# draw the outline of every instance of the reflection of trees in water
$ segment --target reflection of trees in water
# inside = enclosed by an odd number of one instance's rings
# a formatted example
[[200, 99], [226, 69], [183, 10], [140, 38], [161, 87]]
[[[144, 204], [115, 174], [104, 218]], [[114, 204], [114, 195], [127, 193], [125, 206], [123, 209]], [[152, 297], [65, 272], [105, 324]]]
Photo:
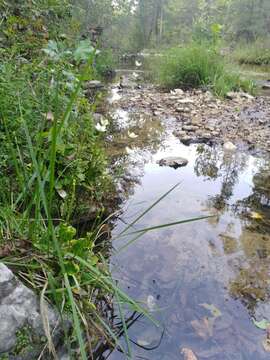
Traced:
[[239, 273], [230, 286], [230, 290], [233, 296], [242, 300], [252, 312], [255, 311], [258, 301], [270, 301], [269, 275], [270, 259], [270, 163], [263, 163], [259, 168], [257, 172], [253, 177], [253, 185], [252, 194], [245, 198], [237, 202], [234, 208], [235, 212], [242, 217], [244, 226], [240, 239], [241, 246], [245, 257], [245, 263], [239, 269]]
[[202, 176], [212, 180], [221, 179], [221, 187], [220, 194], [212, 197], [211, 202], [214, 207], [221, 210], [225, 207], [227, 202], [233, 194], [233, 190], [238, 180], [239, 174], [246, 168], [248, 156], [241, 152], [223, 152], [219, 147], [198, 146], [197, 152], [198, 156], [195, 162], [194, 170], [197, 176]]
[[252, 194], [246, 198], [242, 200], [237, 202], [235, 209], [237, 212], [244, 216], [248, 214], [252, 211], [258, 213], [259, 219], [255, 216], [255, 220], [251, 218], [247, 226], [250, 231], [254, 231], [265, 234], [269, 234], [270, 228], [270, 161], [262, 164], [259, 168], [257, 172], [253, 177], [253, 183]]
[[[110, 142], [107, 142], [106, 150], [109, 159], [111, 172], [118, 185], [118, 191], [125, 195], [126, 198], [130, 196], [134, 193], [134, 188], [136, 184], [140, 184], [140, 180], [144, 173], [144, 165], [150, 159], [151, 155], [157, 152], [160, 147], [165, 135], [161, 124], [159, 121], [155, 121], [148, 117], [142, 117], [135, 113], [128, 114], [132, 120], [131, 123], [132, 125], [126, 129], [114, 133]], [[130, 137], [133, 132], [135, 137]]]
[[[238, 241], [242, 251], [239, 258], [235, 257], [233, 262], [237, 272], [236, 277], [230, 282], [230, 292], [233, 297], [241, 300], [250, 311], [254, 312], [258, 301], [266, 301], [270, 299], [269, 284], [270, 247], [270, 165], [264, 163], [253, 177], [253, 187], [251, 195], [244, 199], [237, 202], [233, 207], [234, 212], [242, 219], [242, 233]], [[198, 149], [198, 155], [195, 165], [195, 171], [198, 176], [203, 176], [210, 180], [215, 180], [219, 179], [221, 183], [221, 188], [219, 194], [211, 198], [211, 205], [220, 210], [224, 209], [228, 201], [232, 196], [240, 174], [244, 171], [247, 165], [248, 156], [240, 152], [229, 153], [223, 152], [218, 148], [212, 148], [205, 146], [200, 146]], [[228, 256], [232, 256], [234, 252], [239, 251], [239, 247], [235, 246], [230, 249]], [[226, 241], [230, 238], [227, 236]]]

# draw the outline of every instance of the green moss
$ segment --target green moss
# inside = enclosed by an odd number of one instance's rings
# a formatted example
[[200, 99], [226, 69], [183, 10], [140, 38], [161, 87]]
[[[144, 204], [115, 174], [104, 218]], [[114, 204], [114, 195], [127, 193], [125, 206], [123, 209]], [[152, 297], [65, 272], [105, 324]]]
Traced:
[[32, 331], [31, 327], [27, 325], [26, 325], [16, 332], [16, 339], [17, 337], [16, 345], [13, 351], [12, 352], [13, 355], [18, 355], [23, 353], [27, 351], [27, 352], [31, 350], [33, 348]]

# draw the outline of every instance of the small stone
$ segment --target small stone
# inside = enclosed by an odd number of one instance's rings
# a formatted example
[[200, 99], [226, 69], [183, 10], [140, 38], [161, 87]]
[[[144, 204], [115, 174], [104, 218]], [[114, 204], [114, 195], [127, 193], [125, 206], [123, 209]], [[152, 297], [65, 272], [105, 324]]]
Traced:
[[178, 103], [181, 104], [194, 104], [194, 100], [193, 100], [189, 98], [186, 98], [178, 100]]
[[198, 118], [194, 117], [193, 119], [192, 117], [191, 124], [191, 125], [198, 126], [202, 125], [201, 124], [201, 120]]
[[176, 130], [174, 133], [175, 136], [182, 137], [186, 136], [186, 132], [181, 130], [176, 131], [178, 130]]
[[156, 162], [161, 166], [167, 166], [172, 167], [175, 169], [186, 166], [188, 164], [188, 160], [184, 158], [180, 157], [166, 157], [168, 158], [164, 158]]
[[212, 138], [212, 134], [208, 132], [206, 132], [201, 135], [201, 136], [203, 139], [210, 140]]
[[234, 100], [239, 98], [239, 93], [235, 92], [228, 92], [226, 95], [227, 98], [231, 100]]
[[185, 92], [181, 89], [175, 89], [171, 91], [171, 94], [176, 95], [183, 95], [184, 93]]
[[224, 143], [223, 148], [225, 151], [232, 151], [232, 152], [236, 150], [237, 148], [233, 143], [229, 141], [229, 142]]
[[101, 81], [96, 80], [92, 80], [87, 82], [85, 87], [88, 89], [100, 89], [104, 87], [104, 86], [101, 82]]
[[180, 139], [181, 143], [183, 143], [185, 145], [190, 145], [194, 140], [193, 138], [187, 135], [185, 136], [184, 136]]
[[198, 128], [198, 126], [192, 125], [184, 125], [182, 128], [182, 130], [190, 132], [193, 132], [197, 130]]
[[262, 89], [266, 90], [270, 89], [270, 82], [268, 82], [270, 81], [266, 82], [262, 85]]
[[176, 111], [179, 112], [185, 113], [189, 113], [192, 111], [187, 107], [180, 107], [176, 108]]
[[214, 127], [210, 125], [206, 125], [205, 128], [205, 129], [210, 131], [214, 131], [216, 129]]
[[240, 95], [241, 97], [249, 100], [253, 100], [254, 98], [255, 97], [247, 93], [243, 92], [241, 92]]

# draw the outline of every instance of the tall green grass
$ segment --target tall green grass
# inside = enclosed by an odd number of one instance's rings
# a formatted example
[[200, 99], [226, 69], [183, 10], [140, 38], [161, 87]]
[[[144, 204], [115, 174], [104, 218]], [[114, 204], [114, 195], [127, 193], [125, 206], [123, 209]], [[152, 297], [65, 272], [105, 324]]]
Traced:
[[255, 41], [250, 43], [246, 43], [238, 44], [232, 54], [234, 60], [241, 64], [260, 65], [270, 65], [270, 38], [266, 38], [262, 39], [258, 39]]
[[217, 50], [208, 44], [194, 44], [192, 43], [182, 47], [172, 48], [161, 53], [161, 56], [155, 58], [150, 66], [154, 78], [162, 87], [169, 88], [175, 88], [179, 87], [184, 89], [206, 87], [215, 94], [222, 97], [229, 91], [236, 91], [240, 90], [247, 91], [252, 91], [252, 84], [248, 81], [244, 81], [236, 74], [231, 70]]

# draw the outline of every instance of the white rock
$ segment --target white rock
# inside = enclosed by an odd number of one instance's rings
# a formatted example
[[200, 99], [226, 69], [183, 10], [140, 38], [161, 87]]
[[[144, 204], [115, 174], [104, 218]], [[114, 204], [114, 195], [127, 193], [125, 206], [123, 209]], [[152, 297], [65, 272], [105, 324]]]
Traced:
[[[45, 335], [43, 328], [42, 319], [40, 313], [40, 303], [34, 292], [21, 283], [14, 275], [4, 264], [0, 263], [0, 322], [1, 326], [0, 335], [0, 354], [11, 351], [14, 347], [17, 341], [16, 333], [25, 326], [29, 326], [35, 335], [39, 338]], [[55, 311], [48, 305], [48, 317], [51, 328], [51, 332], [55, 327], [59, 337], [59, 317]]]
[[173, 91], [172, 89], [170, 93], [174, 95], [183, 95], [184, 93], [185, 92], [181, 89], [174, 89]]
[[237, 147], [231, 142], [229, 141], [225, 143], [224, 142], [223, 149], [226, 151], [236, 151]]
[[189, 98], [186, 98], [178, 100], [178, 103], [183, 104], [194, 104], [194, 100], [193, 100]]

